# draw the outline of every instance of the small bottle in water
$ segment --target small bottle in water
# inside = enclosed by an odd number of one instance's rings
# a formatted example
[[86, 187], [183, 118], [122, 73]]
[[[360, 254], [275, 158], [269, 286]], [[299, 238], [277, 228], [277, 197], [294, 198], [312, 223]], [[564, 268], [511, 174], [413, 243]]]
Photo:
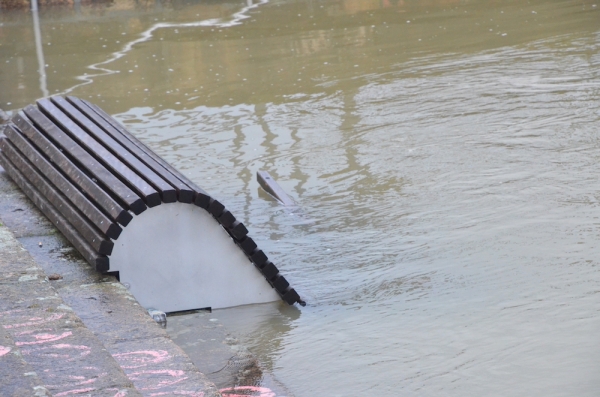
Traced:
[[153, 308], [152, 308], [147, 309], [147, 310], [149, 314], [162, 328], [166, 328], [167, 324], [167, 320], [166, 313]]

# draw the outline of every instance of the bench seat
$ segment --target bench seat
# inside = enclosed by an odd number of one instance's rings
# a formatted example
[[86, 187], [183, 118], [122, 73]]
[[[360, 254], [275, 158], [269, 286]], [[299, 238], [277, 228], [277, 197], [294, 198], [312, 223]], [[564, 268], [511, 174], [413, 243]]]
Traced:
[[250, 236], [246, 227], [221, 203], [176, 170], [130, 133], [112, 117], [90, 102], [73, 97], [56, 96], [39, 100], [15, 115], [4, 128], [0, 143], [0, 164], [12, 179], [93, 267], [100, 272], [117, 272], [121, 282], [129, 288], [143, 306], [169, 312], [210, 307], [217, 308], [265, 302], [281, 299], [291, 305], [305, 303]]

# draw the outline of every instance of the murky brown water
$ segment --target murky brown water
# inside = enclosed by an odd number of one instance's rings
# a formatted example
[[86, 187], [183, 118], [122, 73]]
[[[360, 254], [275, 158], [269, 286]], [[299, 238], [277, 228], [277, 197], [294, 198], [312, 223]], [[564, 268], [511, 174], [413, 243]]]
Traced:
[[[40, 11], [38, 47], [32, 14], [26, 11], [0, 13], [0, 108], [16, 110], [42, 95], [68, 92], [95, 102], [127, 124], [136, 134], [243, 218], [261, 244], [310, 304], [301, 310], [271, 304], [215, 312], [215, 316], [241, 334], [256, 354], [297, 397], [375, 396], [597, 396], [600, 385], [600, 15], [600, 1], [482, 1], [308, 0], [304, 1], [224, 2], [121, 3], [117, 6], [57, 8]], [[305, 215], [291, 214], [260, 193], [254, 176], [258, 169], [268, 170], [300, 205]]]

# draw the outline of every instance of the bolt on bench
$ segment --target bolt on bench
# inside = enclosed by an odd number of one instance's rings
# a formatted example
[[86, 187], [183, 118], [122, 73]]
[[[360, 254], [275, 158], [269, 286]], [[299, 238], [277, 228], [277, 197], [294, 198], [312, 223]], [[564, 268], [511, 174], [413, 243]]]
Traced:
[[289, 304], [305, 303], [249, 235], [246, 227], [219, 202], [172, 167], [136, 138], [114, 119], [95, 105], [77, 98], [57, 96], [37, 101], [37, 106], [30, 105], [14, 116], [4, 128], [4, 136], [0, 138], [0, 164], [14, 181], [96, 270], [103, 272], [118, 272], [120, 281], [129, 287], [142, 306], [169, 312], [207, 308], [222, 308], [246, 304], [269, 302], [282, 299]]

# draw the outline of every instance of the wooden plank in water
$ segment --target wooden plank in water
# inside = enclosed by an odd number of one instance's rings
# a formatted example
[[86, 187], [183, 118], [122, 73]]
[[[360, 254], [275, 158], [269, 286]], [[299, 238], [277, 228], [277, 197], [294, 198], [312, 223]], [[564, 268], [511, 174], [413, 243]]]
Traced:
[[109, 268], [109, 262], [106, 256], [98, 254], [41, 194], [35, 189], [9, 160], [0, 151], [0, 164], [13, 180], [44, 214], [72, 244], [78, 250], [85, 260], [101, 272], [106, 272]]
[[285, 192], [270, 175], [267, 171], [257, 171], [257, 180], [262, 188], [267, 192], [274, 197], [284, 205], [287, 206], [295, 206], [295, 203]]
[[55, 123], [63, 129], [63, 132], [67, 134], [100, 163], [106, 168], [111, 170], [119, 179], [138, 194], [144, 201], [148, 207], [153, 207], [161, 203], [161, 197], [157, 190], [148, 183], [127, 165], [124, 163], [80, 127], [48, 99], [42, 99], [37, 102], [39, 108]]
[[125, 227], [133, 218], [131, 214], [119, 204], [90, 178], [74, 164], [44, 136], [34, 127], [29, 123], [22, 120], [20, 115], [13, 117], [13, 122], [21, 126], [8, 125], [5, 131], [6, 136], [21, 149], [20, 142], [25, 140], [22, 135], [27, 136], [32, 143], [54, 164], [60, 169], [65, 170], [72, 170], [68, 176], [70, 181], [78, 187], [84, 194], [98, 205], [111, 220], [118, 222]]
[[34, 169], [33, 165], [19, 153], [17, 149], [8, 140], [4, 139], [0, 143], [1, 144], [2, 152], [6, 157], [25, 177], [53, 206], [80, 234], [90, 245], [94, 250], [103, 255], [110, 255], [114, 245], [111, 241], [105, 238], [103, 233], [92, 225], [88, 219], [84, 216], [67, 200], [65, 196], [58, 192], [47, 179]]
[[[144, 211], [147, 207], [143, 199], [139, 196], [119, 179], [72, 139], [36, 108], [32, 106], [28, 106], [24, 110], [25, 115], [38, 127], [38, 131], [43, 133], [47, 137], [56, 142], [69, 157], [70, 160], [76, 164], [74, 168], [61, 168], [70, 178], [72, 173], [78, 173], [80, 168], [84, 170], [101, 184], [106, 191], [111, 193], [112, 196], [118, 199], [125, 208], [129, 209], [137, 215]], [[23, 117], [19, 117], [12, 120], [23, 132], [27, 122]]]
[[69, 199], [71, 203], [83, 213], [103, 234], [112, 239], [117, 239], [123, 229], [112, 221], [77, 189], [72, 183], [57, 170], [28, 142], [19, 134], [12, 134], [10, 142], [8, 139], [0, 140], [0, 148], [7, 151], [8, 158], [23, 171], [24, 168], [13, 159], [17, 154], [11, 152], [17, 150], [11, 146], [14, 145], [18, 150], [19, 154], [28, 159], [30, 163], [34, 165], [37, 170], [32, 170], [33, 174], [38, 172], [45, 176], [57, 189]]

